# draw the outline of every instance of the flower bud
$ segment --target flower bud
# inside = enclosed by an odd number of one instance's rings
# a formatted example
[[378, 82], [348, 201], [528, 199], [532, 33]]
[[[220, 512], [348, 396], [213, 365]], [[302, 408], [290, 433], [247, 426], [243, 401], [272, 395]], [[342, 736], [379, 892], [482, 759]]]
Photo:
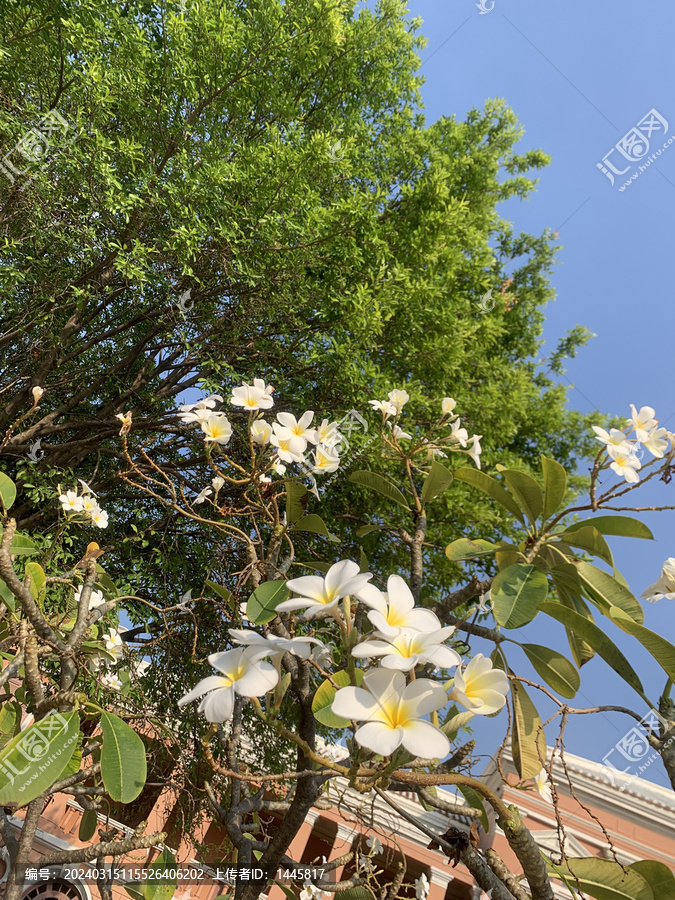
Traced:
[[39, 386], [34, 386], [32, 389], [33, 402], [35, 406], [36, 406], [44, 393], [44, 389]]

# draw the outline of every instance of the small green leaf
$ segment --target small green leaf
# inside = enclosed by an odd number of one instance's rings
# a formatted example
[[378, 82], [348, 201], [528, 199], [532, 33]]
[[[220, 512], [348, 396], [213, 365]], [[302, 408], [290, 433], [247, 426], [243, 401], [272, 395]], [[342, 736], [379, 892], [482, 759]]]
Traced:
[[495, 479], [483, 472], [469, 467], [461, 467], [453, 472], [456, 479], [476, 488], [493, 499], [524, 524], [524, 518], [521, 510], [512, 495]]
[[380, 525], [370, 525], [365, 525], [358, 528], [356, 532], [356, 536], [360, 538], [365, 536], [373, 532], [384, 530], [390, 526]]
[[96, 810], [91, 809], [84, 812], [81, 819], [78, 834], [78, 838], [81, 842], [86, 843], [92, 838], [96, 830], [98, 823], [97, 813]]
[[20, 732], [22, 713], [21, 705], [15, 701], [11, 700], [4, 703], [0, 710], [0, 749], [4, 748], [8, 742]]
[[311, 532], [328, 538], [331, 542], [340, 543], [340, 538], [330, 532], [322, 518], [316, 514], [308, 514], [299, 519], [288, 531], [292, 531]]
[[60, 779], [74, 752], [79, 732], [79, 715], [75, 712], [49, 715], [25, 729], [9, 741], [0, 753], [0, 805], [16, 802], [22, 806], [39, 796]]
[[290, 479], [285, 481], [286, 495], [286, 510], [287, 524], [291, 525], [301, 519], [305, 512], [308, 503], [309, 495], [307, 487], [297, 480]]
[[653, 535], [649, 528], [642, 522], [631, 517], [623, 516], [597, 516], [580, 521], [568, 526], [567, 532], [579, 529], [591, 525], [604, 535], [621, 536], [654, 540]]
[[493, 613], [498, 624], [506, 628], [519, 628], [533, 620], [537, 614], [539, 604], [545, 601], [548, 591], [548, 582], [545, 574], [532, 565], [515, 564], [498, 573], [492, 584], [491, 597]]
[[550, 648], [533, 644], [520, 644], [533, 667], [542, 679], [554, 690], [567, 699], [574, 698], [580, 686], [580, 678], [579, 673], [572, 663], [561, 654]]
[[556, 536], [570, 546], [582, 549], [601, 559], [611, 566], [614, 565], [613, 557], [609, 546], [602, 535], [595, 527], [589, 525], [570, 532], [566, 531]]
[[297, 561], [292, 564], [325, 574], [330, 569], [332, 564], [328, 563], [312, 561]]
[[410, 508], [403, 493], [392, 483], [381, 475], [371, 472], [362, 470], [358, 470], [350, 475], [348, 480], [353, 483], [377, 492], [381, 494], [390, 500], [407, 509]]
[[461, 538], [454, 541], [446, 547], [445, 554], [451, 561], [456, 561], [474, 558], [493, 554], [497, 549], [497, 545], [482, 539], [478, 539], [474, 541], [467, 538]]
[[644, 613], [639, 602], [628, 589], [613, 576], [587, 562], [582, 561], [574, 564], [581, 581], [584, 593], [607, 616], [611, 607], [617, 607], [625, 612], [640, 625], [644, 620]]
[[[38, 552], [37, 548], [31, 538], [23, 534], [15, 533], [9, 552], [12, 555], [18, 556], [25, 555], [32, 555]], [[3, 530], [0, 524], [0, 539], [2, 538]]]
[[485, 832], [489, 834], [490, 828], [487, 813], [485, 809], [483, 796], [476, 790], [470, 786], [459, 784], [457, 786], [459, 791], [470, 807], [482, 810], [480, 821]]
[[0, 598], [11, 611], [14, 613], [16, 601], [12, 592], [5, 582], [0, 578]]
[[640, 642], [651, 654], [671, 679], [675, 682], [675, 647], [669, 641], [642, 625], [637, 623], [621, 609], [611, 608], [609, 612], [610, 617], [621, 629], [637, 638]]
[[568, 859], [566, 863], [549, 867], [549, 873], [553, 878], [563, 876], [564, 883], [576, 893], [580, 890], [596, 900], [663, 900], [660, 896], [655, 897], [646, 881], [639, 872], [630, 867], [626, 870], [614, 860], [592, 857]]
[[103, 744], [101, 752], [101, 774], [104, 785], [111, 799], [124, 803], [129, 803], [139, 796], [145, 784], [147, 776], [147, 767], [145, 746], [139, 735], [121, 719], [105, 710], [101, 715], [101, 726], [103, 734]]
[[[332, 712], [332, 704], [336, 694], [336, 690], [327, 678], [316, 691], [312, 705], [312, 711], [315, 718], [322, 724], [331, 728], [345, 728], [349, 726], [349, 721], [338, 716]], [[341, 687], [345, 687], [351, 684], [349, 673], [345, 670], [340, 670], [332, 676], [334, 682]], [[357, 685], [361, 683], [363, 676], [363, 670], [357, 669], [356, 674]]]
[[273, 620], [276, 615], [276, 606], [289, 598], [290, 592], [284, 581], [277, 580], [260, 584], [247, 601], [246, 614], [249, 620], [254, 624], [265, 624]]
[[506, 469], [502, 473], [510, 491], [526, 514], [529, 520], [533, 523], [541, 516], [544, 504], [543, 492], [537, 482], [529, 474], [513, 469]]
[[567, 484], [567, 476], [564, 467], [554, 460], [541, 454], [541, 459], [545, 490], [543, 512], [543, 519], [547, 520], [552, 517], [562, 503], [566, 494]]
[[434, 458], [431, 463], [430, 471], [425, 480], [423, 485], [421, 497], [423, 504], [439, 495], [444, 490], [448, 487], [453, 480], [453, 476], [452, 472]]
[[542, 769], [542, 759], [546, 759], [546, 745], [544, 732], [539, 714], [522, 684], [517, 681], [511, 681], [511, 690], [513, 702], [514, 718], [512, 740], [512, 754], [514, 763], [521, 778], [534, 778]]
[[0, 501], [2, 504], [5, 511], [8, 511], [14, 503], [17, 493], [15, 484], [8, 476], [1, 472], [0, 473]]
[[214, 592], [219, 597], [227, 602], [231, 601], [232, 593], [228, 589], [223, 586], [216, 583], [210, 580], [205, 580], [205, 586]]
[[29, 588], [32, 598], [37, 600], [42, 593], [46, 590], [46, 576], [41, 566], [36, 562], [28, 562], [26, 565], [26, 574], [30, 576], [30, 584]]

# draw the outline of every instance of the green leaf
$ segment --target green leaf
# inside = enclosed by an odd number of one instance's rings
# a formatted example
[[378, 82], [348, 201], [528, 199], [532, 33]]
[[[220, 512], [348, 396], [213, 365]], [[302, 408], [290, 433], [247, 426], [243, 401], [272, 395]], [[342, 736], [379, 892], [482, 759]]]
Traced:
[[176, 860], [174, 855], [165, 847], [159, 855], [148, 867], [147, 879], [143, 882], [142, 891], [145, 900], [171, 900], [177, 887], [176, 874]]
[[589, 525], [571, 532], [567, 531], [556, 536], [570, 546], [582, 549], [598, 557], [613, 567], [614, 563], [613, 557], [609, 546], [602, 535], [595, 527]]
[[564, 500], [567, 487], [567, 476], [564, 467], [556, 461], [541, 454], [541, 459], [545, 490], [543, 510], [543, 517], [545, 521], [551, 518]]
[[453, 472], [456, 479], [476, 488], [493, 499], [524, 524], [523, 513], [510, 493], [495, 479], [483, 472], [469, 467], [461, 467]]
[[13, 613], [15, 609], [16, 600], [12, 592], [5, 582], [0, 578], [0, 598]]
[[445, 554], [449, 560], [456, 561], [475, 558], [486, 555], [490, 555], [497, 550], [497, 545], [482, 539], [478, 539], [474, 541], [467, 538], [461, 538], [454, 541], [446, 547]]
[[146, 751], [140, 736], [121, 719], [112, 713], [105, 711], [101, 713], [101, 726], [103, 734], [103, 743], [101, 751], [101, 776], [107, 792], [114, 801], [128, 803], [138, 797], [145, 785], [147, 774]]
[[334, 894], [334, 900], [374, 900], [374, 895], [372, 891], [363, 886], [356, 886], [343, 891], [339, 891]]
[[[514, 716], [512, 743], [512, 756], [519, 776], [523, 779], [535, 777], [542, 769], [542, 759], [546, 759], [546, 745], [544, 732], [539, 714], [522, 684], [517, 681], [511, 681], [511, 690], [513, 702]], [[541, 759], [538, 752], [537, 747], [541, 753]]]
[[301, 519], [305, 512], [308, 503], [309, 495], [307, 487], [297, 480], [290, 479], [285, 481], [285, 485], [287, 497], [286, 502], [286, 510], [287, 524], [291, 525]]
[[661, 666], [671, 679], [675, 681], [675, 647], [669, 641], [642, 625], [637, 623], [621, 609], [611, 608], [609, 614], [611, 618], [621, 629], [637, 638], [640, 642], [651, 654]]
[[644, 699], [646, 699], [641, 681], [628, 660], [602, 629], [579, 613], [560, 604], [549, 602], [540, 605], [540, 610], [563, 624], [576, 634], [586, 643]]
[[52, 714], [33, 724], [10, 740], [0, 753], [0, 805], [16, 802], [23, 806], [43, 793], [52, 785], [59, 780], [75, 750], [80, 725], [78, 713], [73, 712], [64, 714]]
[[356, 536], [360, 538], [365, 536], [373, 532], [387, 529], [390, 526], [380, 525], [375, 525], [372, 524], [359, 527], [356, 532]]
[[565, 698], [570, 699], [575, 696], [580, 686], [580, 678], [579, 673], [572, 663], [564, 656], [558, 652], [550, 648], [533, 644], [520, 644], [533, 667], [542, 679], [552, 688]]
[[[23, 534], [15, 533], [9, 552], [12, 555], [18, 556], [25, 555], [32, 555], [39, 552], [31, 538]], [[1, 540], [3, 532], [2, 526], [0, 524], [0, 540]]]
[[297, 561], [292, 564], [294, 565], [310, 569], [311, 570], [320, 572], [324, 574], [328, 572], [331, 567], [332, 563], [326, 563], [314, 561]]
[[8, 742], [20, 732], [22, 713], [21, 705], [13, 700], [11, 700], [4, 703], [0, 711], [0, 749], [4, 748]]
[[13, 481], [8, 476], [1, 472], [0, 473], [0, 500], [5, 511], [9, 510], [13, 504], [16, 498], [16, 487]]
[[28, 562], [26, 565], [26, 574], [30, 576], [30, 584], [29, 589], [33, 599], [37, 600], [40, 595], [46, 590], [46, 576], [41, 566], [36, 562]]
[[564, 880], [573, 891], [581, 890], [596, 900], [662, 900], [660, 896], [655, 897], [650, 887], [641, 874], [630, 867], [626, 870], [613, 860], [592, 857], [570, 859], [564, 864], [549, 867], [549, 872], [552, 877], [565, 876]]
[[[312, 705], [312, 711], [318, 722], [331, 728], [345, 728], [349, 726], [349, 721], [338, 716], [332, 712], [332, 704], [336, 694], [336, 690], [327, 678], [316, 691]], [[340, 670], [332, 676], [334, 682], [341, 687], [345, 687], [351, 684], [349, 673], [345, 670]], [[361, 683], [363, 676], [363, 670], [357, 669], [356, 674], [357, 685]]]
[[656, 900], [675, 900], [675, 878], [668, 866], [663, 863], [652, 860], [643, 860], [631, 864], [628, 868], [637, 872], [649, 885]]
[[[567, 608], [576, 612], [586, 619], [592, 622], [593, 618], [591, 612], [583, 599], [575, 593], [569, 591], [560, 584], [554, 571], [552, 578], [560, 603]], [[565, 626], [568, 642], [576, 665], [580, 668], [594, 657], [596, 651], [569, 627]]]
[[71, 758], [66, 768], [63, 773], [63, 777], [67, 777], [76, 774], [80, 770], [82, 758], [82, 747], [84, 736], [82, 732], [79, 732], [78, 738], [75, 745], [75, 749]]
[[597, 516], [580, 521], [568, 526], [567, 532], [575, 530], [591, 525], [604, 535], [621, 536], [654, 540], [653, 534], [645, 524], [638, 520], [631, 517], [621, 516]]
[[328, 531], [326, 524], [320, 516], [316, 514], [308, 514], [299, 519], [288, 531], [301, 531], [315, 533], [327, 537], [331, 542], [340, 543], [340, 538], [334, 534]]
[[348, 480], [353, 483], [367, 488], [380, 493], [388, 499], [407, 509], [410, 508], [403, 493], [392, 483], [381, 475], [371, 472], [362, 470], [358, 470], [350, 475]]
[[85, 810], [81, 819], [78, 834], [78, 838], [81, 842], [86, 843], [91, 840], [96, 830], [98, 824], [98, 820], [96, 810], [91, 809], [89, 810]]
[[205, 580], [205, 586], [211, 590], [222, 599], [229, 603], [232, 597], [232, 593], [228, 589], [223, 586], [216, 583], [210, 580]]
[[628, 614], [635, 621], [641, 624], [644, 620], [644, 613], [639, 602], [628, 589], [613, 576], [587, 562], [582, 561], [575, 564], [576, 569], [586, 596], [601, 609], [604, 614], [608, 615], [611, 607], [618, 607]]
[[529, 520], [533, 523], [541, 516], [544, 504], [543, 492], [537, 482], [528, 474], [517, 470], [507, 469], [502, 473], [510, 491], [526, 514]]
[[490, 828], [488, 817], [485, 808], [482, 795], [475, 789], [467, 785], [458, 784], [457, 786], [461, 794], [467, 802], [470, 807], [481, 810], [482, 812], [480, 819], [481, 824], [485, 832], [489, 834]]
[[506, 628], [519, 628], [533, 620], [537, 614], [539, 604], [545, 601], [548, 591], [548, 582], [545, 574], [532, 565], [515, 564], [498, 573], [493, 582], [491, 592], [493, 613], [498, 624]]
[[421, 497], [423, 504], [434, 498], [447, 488], [453, 480], [453, 476], [452, 472], [434, 458], [431, 463], [430, 471], [425, 480], [423, 485]]
[[284, 581], [277, 580], [262, 583], [252, 594], [247, 602], [246, 615], [253, 624], [266, 624], [275, 618], [277, 605], [289, 598], [290, 592]]

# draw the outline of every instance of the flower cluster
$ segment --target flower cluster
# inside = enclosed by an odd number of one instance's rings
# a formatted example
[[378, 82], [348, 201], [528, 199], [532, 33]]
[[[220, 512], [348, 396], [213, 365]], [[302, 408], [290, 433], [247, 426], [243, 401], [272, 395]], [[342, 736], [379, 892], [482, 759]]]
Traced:
[[[470, 439], [467, 429], [462, 427], [460, 418], [453, 413], [457, 402], [451, 398], [443, 398], [441, 405], [441, 418], [438, 426], [445, 428], [449, 426], [450, 431], [432, 438], [422, 437], [410, 452], [421, 452], [429, 456], [447, 457], [447, 451], [466, 453], [480, 470], [480, 457], [482, 450], [480, 442], [482, 435], [473, 434]], [[391, 430], [391, 435], [396, 441], [405, 440], [413, 440], [413, 436], [402, 429], [397, 422], [403, 407], [408, 401], [409, 396], [406, 390], [393, 390], [389, 392], [387, 400], [369, 400], [371, 406], [382, 413], [383, 421]]]
[[96, 495], [86, 482], [78, 478], [82, 487], [81, 493], [78, 495], [77, 488], [67, 491], [59, 496], [59, 500], [65, 512], [85, 513], [90, 520], [92, 524], [99, 528], [103, 529], [108, 526], [108, 513], [101, 509], [96, 499]]
[[675, 600], [675, 558], [671, 557], [666, 560], [663, 565], [661, 574], [656, 582], [648, 587], [642, 594], [643, 599], [653, 603], [665, 598], [666, 599]]
[[[673, 435], [664, 428], [659, 428], [654, 408], [643, 406], [639, 411], [631, 404], [632, 417], [626, 420], [626, 427], [622, 430], [611, 428], [609, 432], [598, 426], [592, 426], [598, 440], [605, 445], [608, 456], [611, 460], [610, 468], [628, 483], [638, 483], [640, 479], [638, 472], [642, 467], [640, 456], [641, 447], [646, 448], [654, 458], [662, 458], [673, 442]], [[634, 438], [629, 437], [634, 431]]]

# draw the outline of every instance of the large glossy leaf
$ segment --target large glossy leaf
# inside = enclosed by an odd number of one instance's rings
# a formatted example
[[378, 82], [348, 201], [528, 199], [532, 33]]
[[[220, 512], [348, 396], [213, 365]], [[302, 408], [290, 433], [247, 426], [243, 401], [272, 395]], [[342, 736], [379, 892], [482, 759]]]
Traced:
[[453, 474], [456, 479], [476, 488], [492, 498], [521, 522], [524, 523], [524, 517], [522, 511], [513, 497], [498, 481], [485, 473], [467, 466], [455, 470]]
[[308, 514], [299, 519], [289, 530], [292, 531], [308, 532], [318, 534], [327, 538], [332, 542], [339, 543], [340, 541], [339, 537], [329, 531], [323, 519], [318, 514]]
[[533, 620], [537, 613], [539, 604], [545, 601], [548, 590], [547, 579], [543, 572], [531, 565], [515, 564], [498, 573], [493, 582], [491, 590], [491, 597], [493, 613], [498, 623], [504, 628], [519, 628]]
[[[315, 694], [312, 705], [312, 711], [316, 719], [322, 724], [332, 728], [345, 728], [349, 726], [349, 721], [338, 716], [332, 712], [332, 704], [336, 694], [336, 690], [327, 678], [320, 686]], [[349, 673], [345, 669], [335, 673], [332, 677], [334, 682], [341, 687], [345, 687], [351, 684]], [[361, 683], [363, 676], [363, 670], [357, 669], [356, 674], [357, 685]]]
[[645, 700], [644, 689], [638, 676], [628, 660], [607, 635], [593, 622], [576, 612], [560, 604], [549, 602], [540, 605], [540, 610], [565, 625], [582, 639]]
[[309, 497], [309, 493], [307, 487], [300, 482], [294, 479], [285, 480], [286, 496], [286, 514], [287, 524], [291, 525], [298, 521], [305, 513]]
[[640, 642], [652, 655], [672, 680], [675, 681], [675, 647], [667, 640], [658, 634], [632, 620], [624, 611], [613, 608], [610, 612], [610, 616], [622, 630], [636, 637]]
[[611, 607], [618, 607], [628, 614], [635, 621], [641, 624], [644, 620], [644, 613], [639, 602], [630, 591], [613, 576], [607, 573], [588, 562], [579, 562], [575, 564], [585, 595], [600, 608], [604, 614], [608, 615]]
[[582, 528], [569, 532], [566, 531], [559, 535], [560, 539], [564, 542], [563, 547], [566, 545], [584, 550], [593, 555], [598, 557], [611, 566], [615, 566], [611, 550], [609, 546], [600, 532], [592, 526], [589, 525]]
[[602, 535], [622, 536], [645, 539], [654, 539], [652, 532], [644, 523], [631, 517], [610, 515], [591, 517], [568, 526], [567, 532], [591, 525], [597, 529]]
[[467, 538], [461, 538], [454, 541], [446, 547], [445, 554], [449, 560], [456, 561], [470, 559], [482, 556], [491, 555], [496, 551], [497, 545], [482, 539], [478, 539], [473, 541]]
[[543, 493], [539, 485], [531, 476], [526, 473], [511, 469], [505, 469], [502, 473], [510, 491], [515, 497], [519, 505], [525, 512], [529, 520], [533, 523], [540, 517], [543, 511], [544, 503]]
[[[552, 578], [560, 603], [567, 608], [576, 612], [593, 623], [593, 616], [584, 600], [575, 593], [569, 591], [560, 584], [554, 572]], [[568, 642], [576, 665], [580, 668], [592, 659], [596, 653], [592, 647], [581, 638], [572, 628], [565, 626]]]
[[402, 492], [391, 481], [376, 473], [362, 470], [358, 470], [350, 475], [348, 480], [353, 483], [377, 492], [381, 494], [390, 500], [409, 510], [408, 502]]
[[75, 712], [49, 715], [25, 729], [8, 742], [0, 753], [0, 805], [16, 802], [23, 806], [43, 793], [62, 776], [75, 750], [79, 733], [79, 715]]
[[543, 510], [543, 516], [544, 520], [551, 518], [564, 500], [567, 487], [567, 476], [564, 467], [556, 461], [543, 455], [542, 454], [541, 459], [545, 490]]
[[533, 644], [520, 644], [533, 667], [542, 679], [555, 691], [569, 700], [575, 696], [580, 686], [580, 677], [577, 669], [568, 659], [558, 652], [550, 648]]
[[649, 885], [656, 900], [675, 900], [675, 878], [668, 866], [663, 863], [652, 860], [643, 860], [632, 864], [629, 868], [635, 871], [644, 878]]
[[452, 472], [439, 462], [433, 458], [431, 465], [430, 471], [424, 482], [422, 490], [421, 499], [425, 503], [439, 495], [453, 480], [453, 476]]
[[5, 511], [9, 510], [13, 504], [16, 498], [16, 487], [13, 481], [8, 476], [1, 472], [0, 473], [0, 500]]
[[273, 620], [276, 615], [276, 606], [289, 598], [290, 592], [284, 581], [277, 580], [262, 583], [252, 594], [247, 602], [246, 615], [253, 624], [265, 624]]
[[552, 877], [564, 876], [564, 880], [573, 891], [578, 891], [579, 886], [583, 892], [596, 900], [662, 900], [662, 898], [654, 895], [649, 885], [639, 872], [631, 868], [625, 869], [613, 860], [591, 857], [569, 859], [566, 864], [548, 868]]
[[103, 734], [103, 745], [101, 751], [101, 774], [104, 786], [110, 797], [117, 802], [128, 803], [132, 801], [141, 793], [147, 779], [147, 768], [145, 747], [139, 735], [121, 719], [112, 713], [105, 711], [101, 713], [101, 726]]
[[535, 777], [542, 769], [542, 759], [546, 759], [546, 743], [540, 717], [533, 703], [522, 684], [517, 681], [511, 681], [511, 690], [513, 702], [514, 714], [512, 741], [512, 752], [515, 768], [522, 779]]

